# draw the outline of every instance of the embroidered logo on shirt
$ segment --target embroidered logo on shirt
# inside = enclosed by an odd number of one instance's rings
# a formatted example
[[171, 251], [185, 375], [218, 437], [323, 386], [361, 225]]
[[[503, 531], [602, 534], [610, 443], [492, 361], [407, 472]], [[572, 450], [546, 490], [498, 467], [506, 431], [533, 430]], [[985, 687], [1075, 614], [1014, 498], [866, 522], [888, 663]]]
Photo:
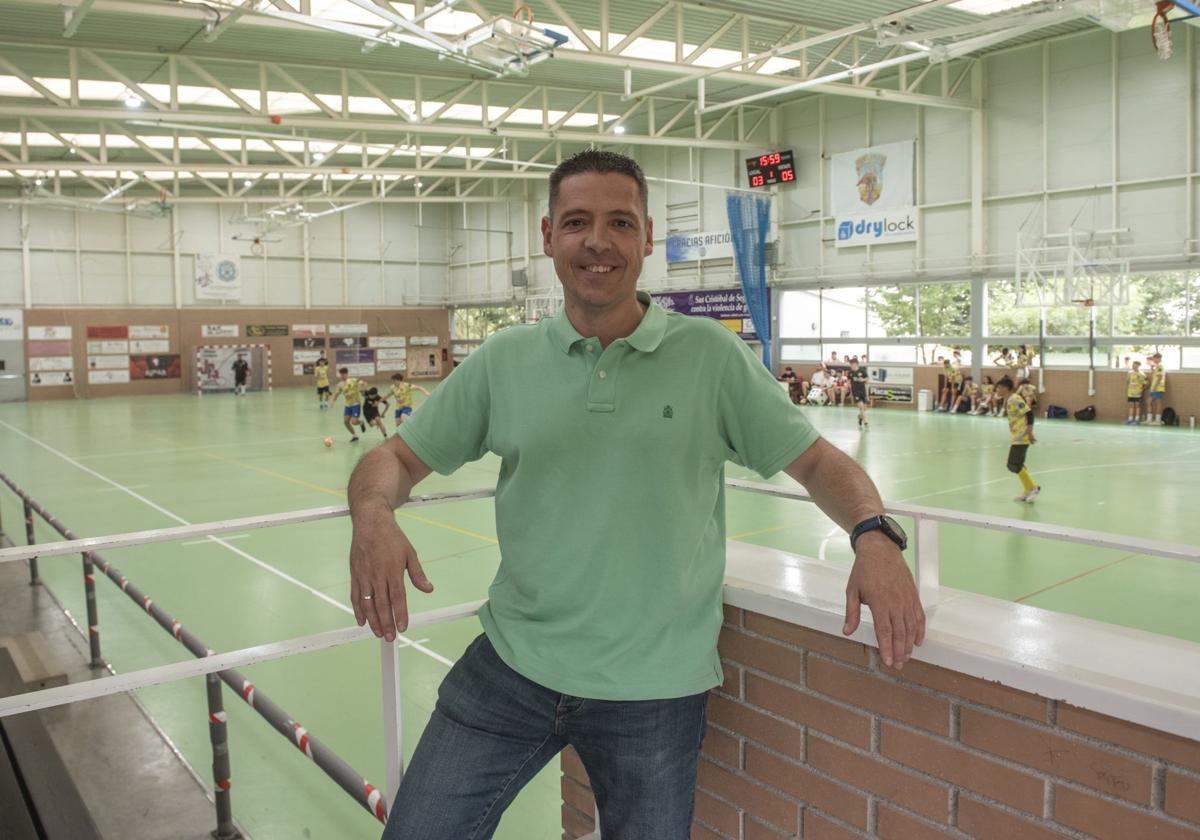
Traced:
[[666, 419], [673, 419], [673, 409], [670, 405], [666, 405], [663, 409], [662, 416]]

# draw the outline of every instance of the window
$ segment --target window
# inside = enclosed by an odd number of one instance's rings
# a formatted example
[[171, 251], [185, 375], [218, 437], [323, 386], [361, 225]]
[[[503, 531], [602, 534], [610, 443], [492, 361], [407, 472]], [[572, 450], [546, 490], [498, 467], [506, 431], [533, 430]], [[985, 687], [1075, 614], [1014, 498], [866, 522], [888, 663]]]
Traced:
[[798, 291], [784, 291], [780, 297], [780, 315], [779, 326], [781, 338], [815, 338], [819, 337], [820, 309], [820, 292]]
[[454, 310], [452, 324], [452, 338], [457, 340], [480, 341], [503, 328], [516, 324], [525, 323], [525, 310], [523, 306], [504, 307], [459, 308]]
[[874, 287], [869, 290], [867, 306], [868, 311], [867, 330], [868, 337], [917, 336], [917, 303], [916, 286], [886, 286]]
[[1185, 272], [1170, 272], [1129, 277], [1130, 299], [1127, 305], [1114, 307], [1115, 323], [1115, 336], [1165, 336], [1184, 335], [1187, 328], [1189, 277]]
[[952, 282], [948, 283], [925, 284], [920, 287], [919, 302], [919, 328], [921, 336], [970, 336], [971, 328], [971, 294], [969, 282]]
[[891, 363], [913, 364], [917, 363], [917, 346], [912, 344], [895, 345], [887, 344], [871, 344], [869, 350], [869, 359], [872, 364]]
[[1038, 324], [1039, 314], [1037, 308], [1016, 307], [1016, 285], [1012, 279], [989, 280], [986, 285], [986, 312], [985, 327], [987, 336], [1036, 336], [1038, 332]]
[[821, 347], [817, 344], [784, 344], [781, 348], [781, 361], [808, 362], [818, 362], [821, 358]]
[[821, 291], [821, 337], [826, 338], [855, 338], [864, 336], [867, 324], [866, 307], [866, 291], [864, 287], [826, 289]]

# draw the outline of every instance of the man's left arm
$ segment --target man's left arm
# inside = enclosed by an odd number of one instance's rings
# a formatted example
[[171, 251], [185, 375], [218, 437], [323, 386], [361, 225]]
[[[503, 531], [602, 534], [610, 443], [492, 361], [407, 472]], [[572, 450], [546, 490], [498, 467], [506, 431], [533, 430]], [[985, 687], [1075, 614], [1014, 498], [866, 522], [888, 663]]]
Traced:
[[[897, 545], [878, 529], [862, 534], [856, 542], [856, 558], [846, 588], [847, 604], [843, 633], [850, 636], [859, 627], [862, 603], [870, 606], [881, 658], [885, 665], [900, 668], [911, 656], [914, 645], [923, 644], [925, 634], [925, 616], [914, 580]], [[874, 483], [853, 459], [821, 437], [784, 469], [786, 473], [805, 487], [820, 509], [848, 533], [860, 522], [883, 513], [883, 505]]]

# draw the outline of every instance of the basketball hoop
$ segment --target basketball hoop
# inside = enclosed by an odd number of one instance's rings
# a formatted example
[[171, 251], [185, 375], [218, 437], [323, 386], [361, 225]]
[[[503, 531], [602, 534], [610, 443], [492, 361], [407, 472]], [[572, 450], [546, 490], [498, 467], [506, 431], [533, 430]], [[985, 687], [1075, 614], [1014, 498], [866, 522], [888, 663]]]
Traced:
[[262, 256], [264, 252], [264, 247], [261, 238], [256, 237], [252, 240], [251, 249], [251, 253], [255, 256]]
[[1156, 13], [1153, 19], [1151, 29], [1152, 44], [1161, 60], [1169, 60], [1173, 54], [1173, 46], [1169, 20], [1166, 15], [1176, 6], [1171, 0], [1160, 0], [1156, 4]]

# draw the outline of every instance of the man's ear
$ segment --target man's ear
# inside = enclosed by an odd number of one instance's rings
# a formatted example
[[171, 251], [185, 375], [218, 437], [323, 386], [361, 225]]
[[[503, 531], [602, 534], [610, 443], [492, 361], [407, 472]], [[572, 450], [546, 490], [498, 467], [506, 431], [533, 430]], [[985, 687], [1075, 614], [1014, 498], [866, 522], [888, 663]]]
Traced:
[[541, 229], [543, 236], [543, 251], [546, 256], [553, 257], [551, 241], [551, 219], [544, 216], [541, 221]]
[[647, 215], [646, 222], [646, 241], [644, 247], [644, 256], [650, 256], [653, 252], [653, 219]]

